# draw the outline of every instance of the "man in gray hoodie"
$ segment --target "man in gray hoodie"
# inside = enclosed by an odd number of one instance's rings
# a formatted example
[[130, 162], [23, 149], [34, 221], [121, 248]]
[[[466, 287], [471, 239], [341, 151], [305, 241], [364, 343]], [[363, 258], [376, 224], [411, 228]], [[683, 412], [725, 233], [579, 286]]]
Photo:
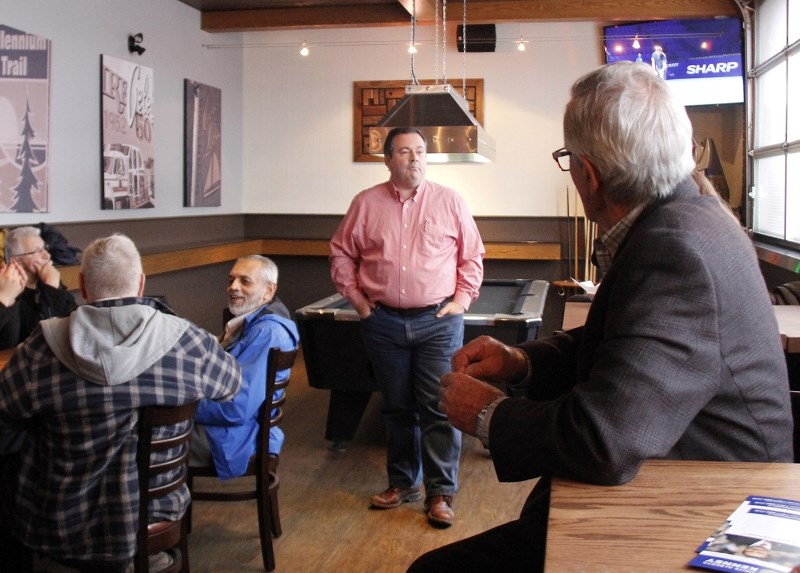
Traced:
[[[81, 294], [88, 303], [76, 309], [68, 317], [43, 320], [0, 373], [0, 443], [17, 452], [1, 461], [0, 532], [7, 547], [16, 543], [56, 561], [79, 567], [88, 561], [104, 563], [92, 571], [124, 571], [136, 550], [138, 499], [136, 456], [138, 408], [154, 405], [175, 406], [203, 399], [226, 400], [238, 391], [241, 378], [237, 360], [225, 352], [214, 337], [152, 299], [142, 298], [145, 280], [138, 251], [130, 239], [120, 234], [93, 241], [84, 252], [80, 275]], [[151, 521], [180, 518], [188, 505], [189, 493], [185, 486], [149, 509]]]

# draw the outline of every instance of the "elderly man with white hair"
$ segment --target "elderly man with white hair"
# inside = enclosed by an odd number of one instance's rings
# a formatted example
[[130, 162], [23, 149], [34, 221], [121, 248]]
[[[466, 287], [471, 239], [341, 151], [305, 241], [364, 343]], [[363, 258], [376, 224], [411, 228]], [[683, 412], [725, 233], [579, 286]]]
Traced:
[[60, 272], [53, 264], [49, 253], [38, 228], [31, 226], [22, 226], [11, 230], [6, 237], [4, 247], [7, 270], [15, 269], [23, 275], [25, 286], [16, 296], [15, 300], [0, 300], [2, 307], [0, 313], [0, 349], [11, 348], [28, 337], [40, 320], [69, 314], [76, 306], [74, 298], [61, 282]]
[[[665, 82], [643, 64], [620, 62], [599, 68], [576, 81], [564, 117], [564, 146], [552, 154], [562, 170], [568, 171], [581, 198], [587, 217], [599, 225], [594, 258], [602, 276], [584, 327], [512, 347], [482, 336], [465, 345], [453, 358], [453, 373], [442, 376], [439, 407], [455, 427], [479, 438], [488, 448], [499, 480], [516, 481], [539, 478], [518, 519], [422, 556], [410, 567], [410, 572], [470, 571], [534, 572], [543, 570], [551, 476], [593, 484], [620, 485], [633, 479], [644, 461], [651, 458], [719, 461], [792, 462], [792, 423], [786, 367], [776, 322], [751, 241], [716, 196], [700, 190], [692, 153], [692, 127], [685, 110]], [[504, 382], [514, 395], [508, 397], [487, 381]]]

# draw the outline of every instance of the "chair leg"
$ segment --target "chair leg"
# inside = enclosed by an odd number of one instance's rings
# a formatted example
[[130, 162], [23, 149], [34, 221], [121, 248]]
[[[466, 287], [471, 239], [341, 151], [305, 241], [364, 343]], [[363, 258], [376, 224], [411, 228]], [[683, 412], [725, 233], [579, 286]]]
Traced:
[[270, 525], [272, 508], [271, 508], [269, 488], [268, 484], [263, 484], [267, 487], [260, 487], [257, 502], [257, 508], [259, 527], [259, 532], [263, 564], [266, 571], [274, 571], [275, 567], [275, 558]]
[[190, 493], [189, 505], [187, 507], [184, 519], [185, 519], [184, 523], [186, 528], [186, 535], [190, 534], [192, 529], [192, 513], [193, 501], [191, 498], [191, 494], [193, 491], [193, 477], [190, 470], [189, 470], [186, 483]]
[[277, 474], [271, 472], [268, 489], [270, 501], [270, 525], [272, 534], [276, 539], [282, 535], [282, 530], [279, 511], [278, 496], [278, 492], [280, 483]]
[[188, 537], [191, 515], [189, 512], [191, 511], [191, 502], [182, 521], [182, 530], [181, 539], [178, 546], [181, 556], [181, 573], [190, 573], [189, 555], [188, 548]]

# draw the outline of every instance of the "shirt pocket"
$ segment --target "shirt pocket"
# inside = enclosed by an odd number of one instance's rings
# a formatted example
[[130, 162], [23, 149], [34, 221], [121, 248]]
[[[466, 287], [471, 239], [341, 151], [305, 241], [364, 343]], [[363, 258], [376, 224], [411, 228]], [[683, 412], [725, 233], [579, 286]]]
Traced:
[[447, 234], [446, 229], [442, 226], [429, 219], [427, 219], [419, 224], [420, 250], [425, 255], [433, 255], [440, 252], [444, 247]]

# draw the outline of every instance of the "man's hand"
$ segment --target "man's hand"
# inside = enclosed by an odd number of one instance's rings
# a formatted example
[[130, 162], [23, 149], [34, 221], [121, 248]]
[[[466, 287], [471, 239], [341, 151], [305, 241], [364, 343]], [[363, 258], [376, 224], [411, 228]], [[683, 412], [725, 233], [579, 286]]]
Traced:
[[451, 314], [464, 314], [465, 312], [464, 307], [457, 303], [451, 301], [441, 308], [436, 314], [436, 318], [440, 318], [446, 315]]
[[26, 282], [25, 273], [21, 268], [17, 260], [12, 258], [9, 264], [0, 266], [0, 301], [4, 306], [9, 307], [13, 305], [18, 295], [23, 292]]
[[452, 360], [452, 372], [460, 372], [478, 379], [501, 383], [517, 383], [526, 377], [528, 373], [527, 357], [523, 351], [517, 348], [508, 346], [488, 336], [481, 336], [469, 342], [456, 353]]
[[354, 308], [358, 315], [362, 319], [366, 319], [371, 313], [375, 306], [376, 305], [369, 300], [365, 298], [357, 304], [351, 302]]
[[482, 408], [496, 398], [504, 395], [501, 391], [492, 386], [461, 373], [447, 373], [441, 379], [439, 410], [447, 416], [451, 424], [458, 429], [470, 435], [475, 435], [477, 430], [477, 417]]
[[35, 267], [40, 281], [54, 288], [58, 288], [60, 285], [60, 273], [53, 264], [51, 260], [48, 260], [41, 263], [36, 263]]

